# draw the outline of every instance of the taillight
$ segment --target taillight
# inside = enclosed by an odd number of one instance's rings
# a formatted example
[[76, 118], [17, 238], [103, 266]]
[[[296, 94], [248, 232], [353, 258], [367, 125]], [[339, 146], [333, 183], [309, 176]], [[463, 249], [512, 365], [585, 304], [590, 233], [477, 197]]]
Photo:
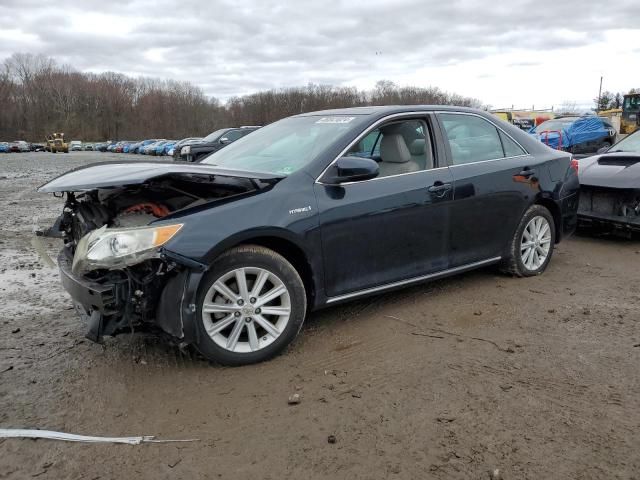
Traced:
[[577, 159], [573, 158], [571, 158], [570, 163], [570, 167], [574, 170], [577, 175], [579, 171], [579, 164]]

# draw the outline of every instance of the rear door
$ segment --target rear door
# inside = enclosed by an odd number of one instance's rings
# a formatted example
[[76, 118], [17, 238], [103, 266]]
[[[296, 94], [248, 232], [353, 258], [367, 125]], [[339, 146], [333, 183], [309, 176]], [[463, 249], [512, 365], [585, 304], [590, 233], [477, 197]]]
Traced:
[[326, 292], [329, 298], [399, 282], [448, 268], [449, 220], [449, 208], [452, 197], [452, 179], [450, 169], [441, 163], [445, 154], [434, 148], [434, 139], [428, 116], [424, 114], [417, 118], [398, 118], [372, 129], [348, 151], [345, 155], [365, 156], [379, 161], [380, 175], [374, 179], [339, 185], [327, 185], [317, 182], [315, 187], [320, 219]]
[[475, 114], [442, 112], [437, 115], [439, 120], [447, 148], [454, 185], [451, 213], [450, 268], [502, 256], [523, 213], [539, 191], [538, 170], [537, 162], [512, 138], [493, 123], [481, 116]]

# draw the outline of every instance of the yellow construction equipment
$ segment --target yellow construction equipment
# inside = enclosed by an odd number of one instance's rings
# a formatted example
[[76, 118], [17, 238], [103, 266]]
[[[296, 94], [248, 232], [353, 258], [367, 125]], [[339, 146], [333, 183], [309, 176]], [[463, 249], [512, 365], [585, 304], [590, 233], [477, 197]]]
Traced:
[[67, 144], [64, 139], [64, 133], [54, 133], [46, 136], [46, 143], [45, 150], [54, 153], [60, 152], [69, 153], [69, 148]]
[[631, 93], [624, 96], [622, 113], [620, 131], [621, 134], [629, 134], [640, 128], [640, 93]]

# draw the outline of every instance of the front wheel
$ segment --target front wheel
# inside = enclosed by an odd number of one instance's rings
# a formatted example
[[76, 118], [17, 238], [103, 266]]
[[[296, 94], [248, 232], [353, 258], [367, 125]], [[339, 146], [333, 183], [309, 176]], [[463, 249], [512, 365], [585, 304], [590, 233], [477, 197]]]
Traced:
[[548, 209], [541, 205], [532, 205], [524, 214], [509, 245], [508, 257], [503, 261], [502, 270], [506, 273], [520, 277], [526, 277], [542, 274], [547, 267], [551, 259], [555, 243], [556, 234], [554, 220]]
[[207, 359], [221, 364], [236, 366], [264, 361], [280, 353], [297, 335], [303, 323], [306, 312], [306, 295], [304, 285], [297, 271], [284, 257], [269, 249], [260, 246], [246, 245], [231, 249], [216, 260], [212, 268], [203, 279], [197, 302], [197, 319], [198, 339], [195, 346]]

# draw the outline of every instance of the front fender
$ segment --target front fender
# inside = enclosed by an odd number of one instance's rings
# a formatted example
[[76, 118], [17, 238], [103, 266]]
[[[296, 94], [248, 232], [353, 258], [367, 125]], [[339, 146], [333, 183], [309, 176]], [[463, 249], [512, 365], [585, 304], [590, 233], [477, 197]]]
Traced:
[[197, 342], [198, 334], [195, 325], [197, 312], [196, 305], [199, 286], [205, 272], [185, 269], [167, 282], [163, 290], [156, 312], [156, 324], [164, 331], [188, 344]]

